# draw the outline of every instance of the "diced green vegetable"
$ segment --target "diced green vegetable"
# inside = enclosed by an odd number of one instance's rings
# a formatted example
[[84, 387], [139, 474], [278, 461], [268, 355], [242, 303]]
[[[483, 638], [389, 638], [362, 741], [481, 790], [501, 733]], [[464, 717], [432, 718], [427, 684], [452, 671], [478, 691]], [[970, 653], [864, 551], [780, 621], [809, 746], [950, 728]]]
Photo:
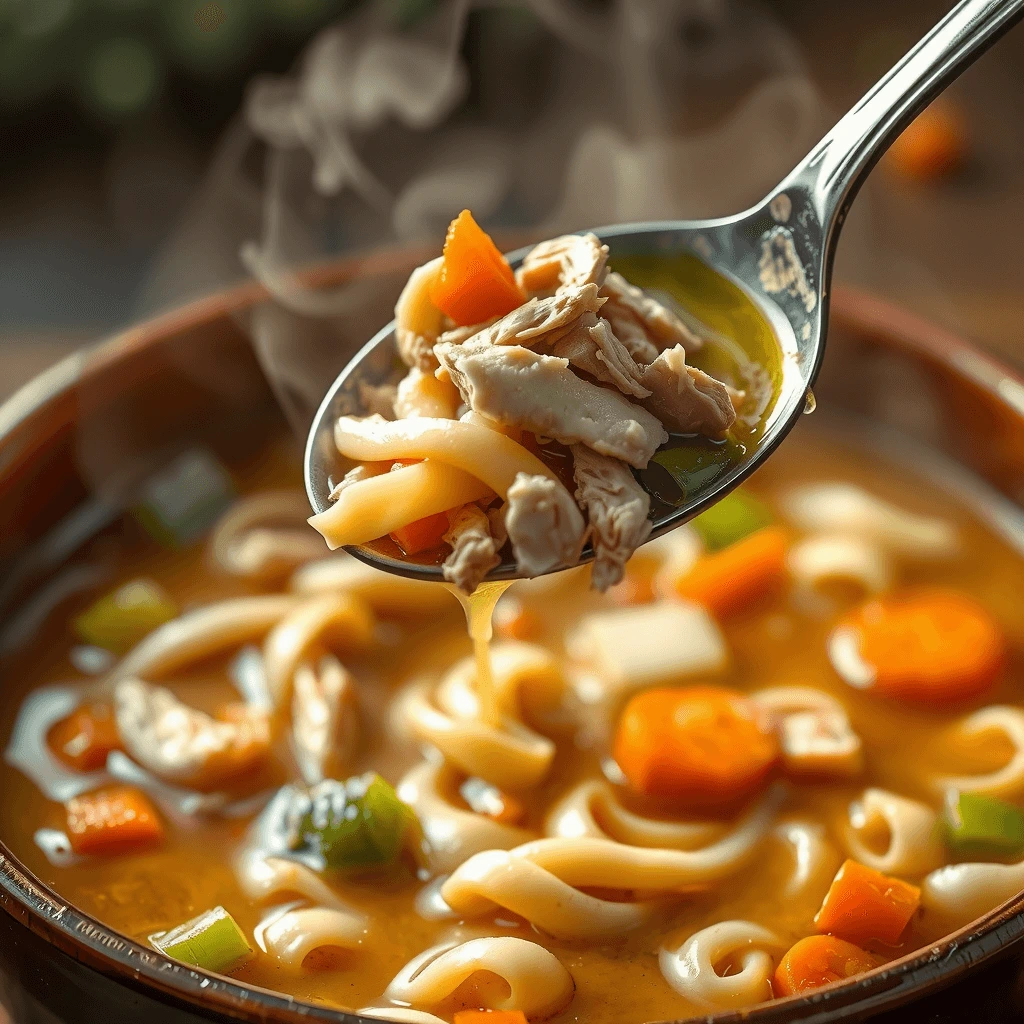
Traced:
[[117, 653], [124, 653], [155, 628], [179, 614], [176, 604], [156, 583], [144, 578], [130, 582], [99, 599], [74, 620], [74, 631], [83, 642]]
[[181, 548], [203, 536], [232, 502], [235, 496], [234, 485], [227, 471], [210, 451], [198, 449], [182, 453], [145, 483], [140, 502], [134, 509], [134, 515], [146, 531], [160, 543], [173, 548]]
[[292, 809], [294, 825], [290, 844], [293, 850], [317, 854], [325, 869], [344, 870], [386, 866], [397, 860], [416, 821], [413, 811], [399, 799], [394, 789], [375, 772], [344, 781], [326, 780], [311, 789], [306, 804]]
[[222, 906], [218, 906], [167, 932], [157, 933], [149, 937], [150, 944], [159, 951], [182, 962], [214, 973], [227, 974], [242, 965], [254, 953], [243, 932], [231, 915]]
[[946, 841], [951, 850], [961, 856], [983, 856], [1016, 855], [1024, 851], [1024, 813], [1016, 807], [997, 799], [974, 793], [952, 791], [947, 798], [944, 819]]
[[772, 515], [766, 505], [744, 489], [735, 489], [713, 506], [693, 519], [691, 524], [701, 536], [708, 550], [715, 551], [726, 547], [772, 523]]
[[640, 472], [641, 483], [666, 504], [677, 506], [695, 499], [725, 473], [746, 452], [742, 445], [730, 439], [720, 443], [703, 438], [685, 438], [655, 453], [646, 469]]

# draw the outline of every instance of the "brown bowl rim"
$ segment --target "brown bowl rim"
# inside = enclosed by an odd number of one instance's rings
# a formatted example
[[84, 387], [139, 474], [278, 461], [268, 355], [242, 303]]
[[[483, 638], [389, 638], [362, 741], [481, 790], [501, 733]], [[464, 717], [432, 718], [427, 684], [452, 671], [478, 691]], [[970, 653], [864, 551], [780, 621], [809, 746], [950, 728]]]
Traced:
[[[368, 1019], [190, 968], [113, 931], [63, 900], [29, 871], [0, 838], [0, 907], [50, 944], [97, 971], [128, 985], [151, 987], [176, 1001], [237, 1019], [285, 1022], [329, 1021], [335, 1024], [372, 1024]], [[782, 1024], [790, 1021], [823, 1022], [848, 1009], [850, 1020], [898, 1007], [926, 992], [957, 982], [968, 970], [997, 956], [1024, 937], [1024, 891], [941, 940], [896, 959], [852, 980], [745, 1009], [687, 1018], [717, 1024]], [[868, 292], [837, 286], [832, 299], [833, 324], [912, 353], [981, 389], [1016, 417], [1024, 420], [1024, 375], [951, 332]], [[15, 434], [38, 412], [129, 352], [169, 341], [183, 330], [246, 310], [270, 297], [261, 285], [250, 281], [220, 294], [204, 297], [71, 355], [30, 381], [0, 406], [0, 441]], [[315, 270], [309, 278], [320, 284], [337, 283], [358, 272], [393, 267], [399, 258], [392, 252]]]

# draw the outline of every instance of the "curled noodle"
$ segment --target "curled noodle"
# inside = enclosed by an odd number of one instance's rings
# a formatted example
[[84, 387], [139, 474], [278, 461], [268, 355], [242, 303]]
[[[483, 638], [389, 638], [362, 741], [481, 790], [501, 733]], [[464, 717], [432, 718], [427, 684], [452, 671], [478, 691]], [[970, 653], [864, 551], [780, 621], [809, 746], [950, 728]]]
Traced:
[[455, 771], [443, 762], [428, 760], [410, 770], [401, 781], [397, 789], [399, 797], [415, 811], [428, 846], [428, 860], [433, 872], [449, 873], [474, 854], [491, 849], [508, 850], [534, 837], [527, 829], [496, 821], [489, 817], [455, 805], [447, 796], [447, 791], [454, 783]]
[[519, 1010], [531, 1020], [543, 1019], [563, 1009], [572, 999], [575, 987], [571, 975], [552, 953], [539, 944], [515, 937], [504, 936], [472, 939], [467, 942], [437, 946], [425, 951], [408, 963], [392, 981], [385, 992], [385, 999], [414, 1008], [435, 1008], [455, 993], [462, 984], [481, 971], [495, 975], [505, 983], [507, 994], [496, 992], [491, 995], [487, 1009], [496, 1010]]
[[783, 890], [786, 896], [795, 897], [806, 893], [818, 897], [823, 894], [834, 875], [840, 861], [839, 853], [829, 839], [825, 827], [819, 823], [801, 819], [781, 821], [774, 829], [774, 836], [791, 849], [793, 861], [792, 873]]
[[[773, 954], [781, 953], [786, 946], [772, 931], [748, 921], [730, 920], [717, 923], [695, 933], [675, 951], [662, 950], [658, 958], [662, 975], [674, 989], [694, 1004], [707, 1009], [745, 1006], [772, 999], [771, 979], [775, 968]], [[727, 974], [718, 974], [718, 967], [726, 960], [733, 961], [738, 967]]]
[[[455, 912], [477, 917], [499, 906], [520, 914], [541, 930], [563, 939], [609, 937], [647, 922], [665, 902], [693, 890], [699, 890], [730, 875], [748, 862], [765, 838], [785, 790], [774, 786], [734, 829], [714, 844], [695, 850], [659, 849], [629, 845], [591, 836], [543, 838], [505, 852], [494, 850], [475, 855], [458, 868], [442, 886], [442, 897]], [[658, 895], [660, 901], [622, 902], [602, 899], [581, 890], [598, 888]]]
[[400, 729], [439, 749], [446, 759], [467, 774], [478, 777], [503, 789], [520, 790], [534, 788], [545, 776], [555, 755], [555, 743], [519, 720], [525, 709], [550, 707], [563, 688], [564, 680], [550, 653], [532, 645], [513, 642], [495, 645], [492, 654], [494, 685], [501, 721], [497, 726], [482, 720], [479, 698], [475, 690], [475, 669], [472, 657], [457, 663], [434, 690], [428, 680], [412, 684], [398, 701], [396, 712]]
[[138, 644], [114, 669], [107, 679], [109, 684], [134, 676], [149, 678], [166, 674], [222, 652], [262, 637], [297, 606], [299, 599], [288, 595], [273, 594], [230, 599], [194, 609], [159, 627]]
[[223, 516], [214, 529], [210, 543], [210, 556], [215, 566], [232, 575], [260, 582], [275, 581], [305, 562], [322, 557], [324, 550], [323, 539], [309, 528], [306, 521], [309, 515], [308, 499], [299, 490], [263, 491], [239, 501]]
[[588, 836], [611, 839], [618, 842], [635, 846], [689, 850], [708, 845], [721, 836], [724, 827], [718, 822], [664, 820], [645, 817], [628, 810], [619, 803], [610, 784], [600, 779], [583, 781], [567, 793], [549, 812], [545, 827], [546, 835], [570, 838]]
[[335, 907], [321, 906], [303, 906], [292, 904], [271, 913], [256, 929], [255, 938], [264, 951], [286, 964], [299, 967], [313, 951], [324, 948], [357, 949], [365, 941], [368, 931], [367, 919], [361, 915]]
[[[851, 857], [885, 874], [908, 876], [923, 874], [940, 864], [944, 858], [942, 846], [938, 836], [938, 818], [934, 810], [923, 803], [877, 788], [868, 788], [850, 807], [845, 839]], [[886, 849], [880, 853], [865, 841], [864, 834], [882, 825], [887, 833]]]
[[294, 673], [315, 647], [329, 638], [342, 638], [346, 646], [357, 649], [364, 648], [370, 644], [373, 635], [374, 619], [368, 607], [356, 597], [342, 593], [329, 593], [298, 602], [275, 625], [266, 638], [263, 649], [266, 672], [272, 698], [276, 707], [281, 707], [289, 696]]
[[941, 793], [951, 789], [1011, 800], [1017, 799], [1024, 795], [1024, 711], [1007, 705], [993, 705], [981, 709], [967, 716], [954, 727], [952, 737], [954, 741], [979, 740], [1001, 733], [1011, 744], [1013, 752], [1006, 764], [991, 772], [959, 776], [940, 776], [934, 780], [933, 786]]
[[922, 884], [922, 904], [928, 910], [936, 913], [950, 926], [965, 924], [983, 915], [1024, 890], [1024, 861], [1014, 864], [988, 863], [962, 863], [943, 866], [927, 875]]

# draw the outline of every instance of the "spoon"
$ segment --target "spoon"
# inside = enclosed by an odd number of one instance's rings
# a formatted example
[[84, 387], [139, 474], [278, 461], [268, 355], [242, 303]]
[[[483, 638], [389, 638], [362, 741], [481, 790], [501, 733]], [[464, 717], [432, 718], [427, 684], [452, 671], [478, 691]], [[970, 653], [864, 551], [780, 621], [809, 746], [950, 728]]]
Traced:
[[[832, 266], [840, 229], [861, 183], [887, 148], [929, 102], [1024, 15], [1024, 0], [962, 0], [871, 89], [774, 190], [749, 210], [722, 219], [614, 225], [593, 230], [610, 248], [612, 257], [692, 254], [745, 291], [772, 325], [782, 349], [785, 371], [781, 390], [759, 441], [748, 457], [732, 466], [710, 486], [677, 506], [654, 500], [652, 539], [690, 520], [744, 480], [782, 441], [805, 408], [813, 408], [812, 388], [822, 361], [827, 333]], [[391, 377], [396, 356], [393, 323], [384, 328], [359, 351], [331, 386], [313, 421], [305, 452], [305, 483], [311, 505], [318, 513], [330, 507], [331, 475], [338, 463], [332, 428], [339, 415], [361, 415], [358, 383], [380, 384]], [[442, 567], [393, 558], [366, 547], [352, 547], [351, 553], [376, 567], [412, 578], [440, 580]], [[522, 575], [513, 561], [507, 559], [490, 573], [487, 579], [513, 579]], [[528, 247], [507, 257], [514, 268], [527, 255]], [[588, 545], [580, 561], [593, 557]]]

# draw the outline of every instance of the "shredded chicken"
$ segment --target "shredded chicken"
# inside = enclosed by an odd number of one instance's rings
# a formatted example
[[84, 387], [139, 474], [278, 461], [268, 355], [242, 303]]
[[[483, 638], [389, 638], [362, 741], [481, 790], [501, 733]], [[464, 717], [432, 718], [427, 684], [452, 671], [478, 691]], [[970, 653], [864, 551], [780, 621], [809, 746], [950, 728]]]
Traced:
[[626, 324], [631, 323], [643, 331], [649, 344], [657, 351], [680, 344], [692, 353], [701, 347], [702, 342], [683, 322], [676, 314], [641, 289], [633, 285], [616, 272], [608, 272], [600, 293], [608, 299], [603, 314], [611, 321], [613, 329], [627, 347], [632, 343], [627, 338]]
[[437, 361], [432, 349], [436, 342], [435, 338], [398, 327], [396, 331], [396, 340], [398, 352], [404, 363], [411, 367], [416, 367], [426, 372], [433, 372], [437, 367]]
[[498, 552], [500, 545], [492, 534], [489, 518], [481, 508], [473, 503], [449, 512], [449, 529], [442, 538], [453, 548], [442, 567], [444, 578], [468, 594], [473, 593], [489, 571], [500, 563]]
[[592, 313], [585, 313], [571, 330], [560, 337], [551, 347], [551, 353], [557, 357], [566, 358], [572, 366], [603, 382], [611, 383], [625, 394], [640, 398], [647, 398], [652, 393], [640, 383], [642, 371], [629, 352], [615, 336], [608, 322]]
[[664, 351], [643, 372], [641, 380], [652, 393], [643, 403], [644, 407], [657, 416], [666, 427], [674, 432], [687, 434], [697, 433], [712, 437], [721, 437], [735, 421], [736, 414], [729, 391], [725, 385], [698, 369], [686, 365], [686, 354], [682, 345]]
[[577, 378], [565, 359], [539, 354], [518, 346], [488, 346], [475, 341], [462, 346], [437, 345], [436, 352], [468, 405], [475, 411], [502, 423], [554, 438], [567, 445], [582, 443], [603, 454], [617, 458], [643, 469], [659, 446], [669, 438], [658, 418], [630, 402], [618, 392]]
[[291, 716], [292, 749], [298, 767], [306, 785], [314, 785], [328, 778], [344, 778], [351, 763], [357, 746], [359, 723], [355, 679], [333, 654], [326, 654], [315, 667], [309, 663], [302, 663], [294, 673]]
[[509, 489], [505, 523], [517, 562], [521, 570], [531, 576], [537, 576], [557, 568], [576, 564], [586, 537], [586, 529], [582, 514], [567, 490], [556, 481], [544, 476], [519, 473]]
[[425, 372], [414, 365], [399, 384], [393, 402], [393, 412], [399, 419], [419, 416], [437, 418], [454, 418], [460, 402], [460, 396], [450, 380], [440, 380], [433, 373]]
[[227, 720], [218, 720], [181, 702], [170, 690], [149, 684], [137, 678], [127, 678], [118, 683], [114, 691], [114, 709], [118, 732], [128, 754], [140, 765], [162, 780], [204, 791], [211, 791], [246, 778], [268, 757], [271, 729], [266, 714], [242, 706]]
[[398, 394], [398, 388], [394, 385], [389, 384], [381, 385], [373, 385], [360, 381], [359, 388], [359, 395], [361, 406], [367, 413], [380, 415], [387, 419], [393, 419], [395, 415], [395, 405]]
[[528, 295], [538, 295], [553, 292], [559, 287], [592, 284], [600, 285], [605, 281], [608, 250], [593, 233], [582, 235], [566, 235], [540, 243], [531, 250], [516, 273], [517, 282]]
[[530, 300], [489, 326], [478, 331], [466, 338], [452, 340], [453, 331], [442, 336], [437, 347], [450, 348], [471, 341], [476, 348], [488, 345], [501, 346], [522, 345], [534, 347], [542, 343], [550, 344], [565, 332], [572, 329], [585, 313], [597, 313], [603, 304], [597, 285], [587, 284], [577, 288], [568, 288], [551, 297]]
[[626, 561], [650, 534], [651, 524], [647, 517], [650, 505], [649, 495], [640, 487], [627, 466], [621, 461], [597, 454], [585, 446], [573, 444], [574, 475], [577, 485], [575, 498], [588, 515], [595, 556], [592, 574], [592, 585], [602, 592], [622, 580]]

